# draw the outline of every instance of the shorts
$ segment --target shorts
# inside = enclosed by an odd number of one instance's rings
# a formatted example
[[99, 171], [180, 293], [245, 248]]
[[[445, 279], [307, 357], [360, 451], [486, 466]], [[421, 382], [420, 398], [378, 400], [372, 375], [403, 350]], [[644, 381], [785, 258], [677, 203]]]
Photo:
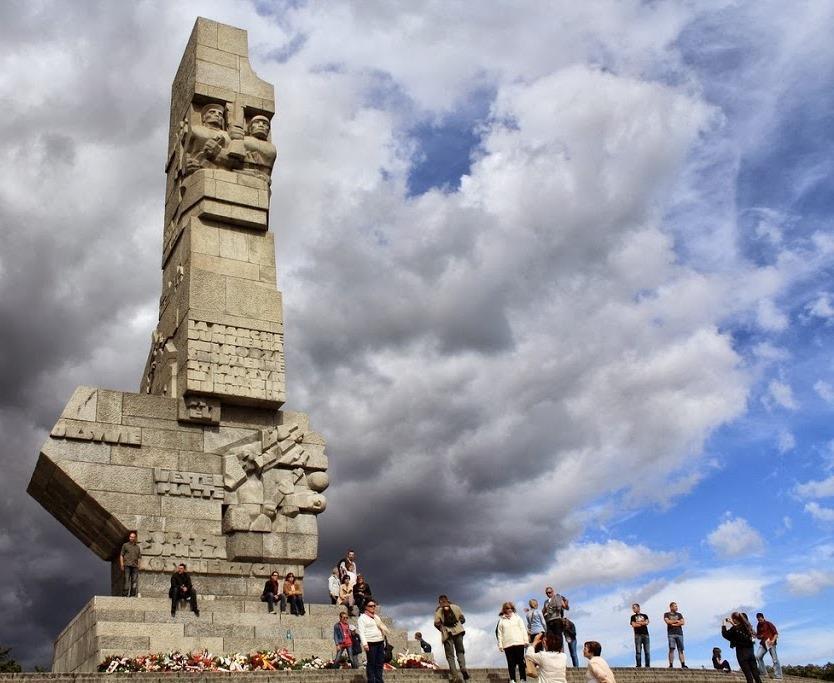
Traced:
[[677, 647], [678, 652], [680, 653], [684, 652], [684, 639], [682, 634], [668, 634], [668, 639], [669, 649], [671, 653]]

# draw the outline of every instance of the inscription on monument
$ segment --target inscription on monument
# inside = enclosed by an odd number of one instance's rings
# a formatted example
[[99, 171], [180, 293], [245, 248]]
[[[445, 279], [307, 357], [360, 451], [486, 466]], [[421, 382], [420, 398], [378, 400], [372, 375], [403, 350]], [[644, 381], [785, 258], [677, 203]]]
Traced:
[[187, 376], [190, 388], [222, 394], [227, 393], [268, 400], [281, 400], [280, 393], [283, 385], [284, 367], [282, 358], [283, 344], [283, 334], [190, 320], [188, 324], [188, 341]]
[[224, 498], [223, 479], [221, 475], [174, 471], [160, 468], [154, 468], [154, 480], [157, 493], [167, 495], [222, 499]]
[[214, 559], [226, 559], [226, 543], [225, 538], [219, 536], [205, 535], [190, 535], [177, 532], [149, 531], [140, 542], [142, 554], [149, 556], [169, 556]]
[[76, 440], [84, 440], [134, 446], [141, 446], [141, 429], [137, 427], [122, 426], [92, 422], [81, 422], [60, 420], [54, 427], [50, 434], [52, 437]]

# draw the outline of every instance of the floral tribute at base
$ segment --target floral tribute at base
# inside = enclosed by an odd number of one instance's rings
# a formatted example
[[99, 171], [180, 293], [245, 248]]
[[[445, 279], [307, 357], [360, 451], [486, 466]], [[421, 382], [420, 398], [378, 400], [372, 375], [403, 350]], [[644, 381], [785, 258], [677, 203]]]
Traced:
[[[221, 672], [326, 669], [350, 668], [348, 663], [314, 657], [296, 659], [292, 653], [285, 649], [257, 651], [249, 654], [213, 655], [206, 650], [187, 653], [175, 651], [132, 657], [109, 656], [98, 667], [98, 671], [108, 673], [149, 672], [193, 672], [216, 671]], [[437, 665], [432, 662], [424, 660], [420, 654], [401, 653], [389, 664], [384, 665], [386, 670], [398, 668], [421, 668], [436, 669]]]

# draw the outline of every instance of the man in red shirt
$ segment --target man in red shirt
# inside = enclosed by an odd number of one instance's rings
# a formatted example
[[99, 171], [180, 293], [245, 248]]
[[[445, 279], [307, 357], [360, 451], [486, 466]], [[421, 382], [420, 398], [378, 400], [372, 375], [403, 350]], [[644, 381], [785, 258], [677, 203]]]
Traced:
[[777, 655], [776, 646], [778, 638], [778, 632], [774, 624], [766, 620], [763, 613], [759, 612], [756, 616], [757, 620], [756, 637], [761, 641], [756, 656], [760, 675], [767, 676], [767, 671], [764, 661], [765, 654], [769, 652], [772, 658], [774, 675], [776, 679], [782, 679], [782, 669]]

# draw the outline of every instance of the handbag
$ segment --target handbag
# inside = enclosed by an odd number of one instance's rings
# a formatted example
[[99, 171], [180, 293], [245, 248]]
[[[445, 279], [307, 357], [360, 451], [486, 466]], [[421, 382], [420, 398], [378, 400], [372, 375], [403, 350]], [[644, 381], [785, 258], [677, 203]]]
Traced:
[[537, 664], [525, 656], [526, 676], [529, 678], [538, 678], [539, 673]]
[[386, 637], [384, 640], [384, 655], [383, 659], [384, 663], [388, 663], [392, 662], [393, 658], [393, 647], [388, 641]]

